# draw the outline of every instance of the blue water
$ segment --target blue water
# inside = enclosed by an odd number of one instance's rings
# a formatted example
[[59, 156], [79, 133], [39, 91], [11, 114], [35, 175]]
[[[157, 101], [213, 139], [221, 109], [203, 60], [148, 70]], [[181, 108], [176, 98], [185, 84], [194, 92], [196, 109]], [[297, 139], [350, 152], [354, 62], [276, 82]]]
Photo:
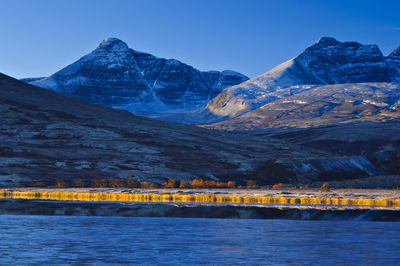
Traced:
[[64, 216], [0, 215], [0, 265], [53, 264], [112, 264], [131, 263], [168, 265], [175, 264], [294, 264], [343, 264], [350, 265], [369, 264], [373, 265], [382, 264], [392, 265], [400, 263], [400, 223], [384, 222], [264, 220], [214, 219], [166, 218], [97, 217], [83, 216]]

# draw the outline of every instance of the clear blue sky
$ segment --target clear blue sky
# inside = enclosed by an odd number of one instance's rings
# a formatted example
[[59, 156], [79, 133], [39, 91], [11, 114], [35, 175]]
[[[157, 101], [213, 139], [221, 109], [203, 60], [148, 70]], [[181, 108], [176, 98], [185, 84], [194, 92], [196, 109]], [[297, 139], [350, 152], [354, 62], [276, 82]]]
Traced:
[[371, 0], [299, 0], [295, 1], [285, 0], [161, 0], [126, 1], [76, 0], [2, 0], [0, 20], [0, 72], [19, 78], [49, 75], [93, 50], [104, 37], [118, 37], [127, 43], [133, 49], [149, 52], [160, 57], [175, 58], [202, 70], [215, 70], [232, 69], [253, 77], [295, 56], [322, 36], [332, 36], [341, 41], [352, 40], [364, 43], [374, 43], [379, 45], [385, 55], [400, 45], [400, 0]]

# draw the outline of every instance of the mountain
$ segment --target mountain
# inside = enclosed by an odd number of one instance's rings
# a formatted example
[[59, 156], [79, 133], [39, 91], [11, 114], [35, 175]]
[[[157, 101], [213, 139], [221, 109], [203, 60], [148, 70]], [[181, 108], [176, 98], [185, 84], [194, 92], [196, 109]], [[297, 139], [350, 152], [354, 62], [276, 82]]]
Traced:
[[107, 38], [92, 52], [84, 56], [77, 61], [46, 78], [29, 80], [24, 80], [34, 85], [77, 97], [87, 101], [105, 106], [128, 110], [134, 112], [158, 112], [183, 108], [191, 108], [204, 105], [227, 87], [238, 84], [249, 78], [239, 73], [227, 70], [222, 72], [214, 71], [202, 72], [177, 60], [171, 59], [158, 58], [150, 54], [137, 51], [129, 48], [126, 43], [116, 38]]
[[396, 50], [387, 57], [383, 56], [377, 45], [363, 45], [356, 42], [340, 42], [333, 38], [327, 37], [323, 37], [317, 43], [306, 49], [298, 56], [284, 63], [261, 75], [234, 86], [225, 89], [216, 97], [207, 104], [207, 109], [212, 113], [227, 119], [241, 115], [273, 101], [297, 94], [314, 88], [319, 85], [338, 84], [369, 82], [393, 82], [399, 80], [399, 49]]
[[[398, 70], [398, 76], [400, 76], [400, 45], [399, 47], [390, 53], [387, 58], [388, 60], [388, 61], [397, 66]], [[400, 78], [398, 79], [399, 81], [400, 79]]]
[[242, 115], [238, 117], [204, 126], [210, 128], [224, 130], [258, 130], [272, 128], [305, 128], [339, 124], [370, 121], [373, 122], [384, 122], [400, 117], [400, 83], [352, 83], [329, 85], [315, 86], [305, 91], [273, 101]]
[[24, 78], [20, 79], [20, 81], [28, 83], [41, 80], [47, 78], [45, 77], [34, 77], [30, 78]]
[[81, 100], [77, 98], [27, 84], [0, 73], [0, 169], [0, 185], [12, 185], [16, 180], [21, 182], [42, 181], [53, 183], [56, 178], [62, 178], [66, 180], [116, 177], [127, 178], [136, 176], [140, 182], [146, 180], [159, 183], [169, 178], [180, 180], [189, 180], [198, 177], [222, 180], [233, 180], [243, 184], [246, 180], [254, 179], [260, 184], [273, 184], [279, 182], [293, 183], [335, 179], [357, 178], [381, 173], [383, 170], [363, 155], [342, 155], [327, 151], [322, 151], [297, 145], [275, 138], [238, 133], [212, 131], [187, 125], [171, 124], [134, 115], [126, 111], [108, 108]]

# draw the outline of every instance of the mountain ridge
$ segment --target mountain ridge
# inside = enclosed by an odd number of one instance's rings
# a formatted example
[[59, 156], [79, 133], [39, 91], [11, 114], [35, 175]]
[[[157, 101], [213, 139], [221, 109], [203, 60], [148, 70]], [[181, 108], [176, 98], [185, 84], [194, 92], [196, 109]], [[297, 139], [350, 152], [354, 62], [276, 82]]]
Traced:
[[398, 53], [397, 49], [385, 58], [377, 45], [365, 45], [355, 42], [340, 42], [331, 37], [322, 37], [313, 45], [307, 48], [296, 57], [285, 62], [265, 73], [234, 86], [225, 89], [216, 97], [207, 104], [207, 109], [214, 114], [231, 118], [239, 116], [270, 102], [305, 91], [319, 85], [364, 82], [390, 82], [399, 80], [399, 67], [396, 61]]
[[88, 101], [106, 106], [129, 110], [133, 112], [138, 111], [152, 111], [157, 112], [172, 109], [194, 107], [206, 104], [208, 100], [214, 97], [224, 88], [241, 82], [249, 78], [237, 72], [226, 70], [221, 72], [215, 71], [200, 71], [191, 66], [174, 59], [159, 58], [150, 54], [129, 48], [127, 44], [116, 38], [105, 38], [95, 50], [50, 76], [39, 80], [28, 80], [30, 84], [75, 96]]

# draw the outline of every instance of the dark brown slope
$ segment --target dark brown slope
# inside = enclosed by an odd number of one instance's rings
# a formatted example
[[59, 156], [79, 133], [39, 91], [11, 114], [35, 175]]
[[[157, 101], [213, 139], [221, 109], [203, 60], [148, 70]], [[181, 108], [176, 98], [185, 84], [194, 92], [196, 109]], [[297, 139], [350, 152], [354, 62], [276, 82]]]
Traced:
[[271, 138], [224, 132], [211, 131], [190, 126], [170, 124], [133, 115], [125, 111], [110, 109], [51, 91], [26, 84], [0, 73], [0, 183], [7, 185], [17, 180], [27, 182], [34, 180], [42, 180], [53, 181], [58, 177], [66, 179], [101, 177], [127, 177], [136, 176], [140, 180], [148, 180], [160, 182], [167, 178], [186, 179], [197, 177], [204, 177], [235, 180], [243, 182], [247, 179], [257, 179], [259, 183], [292, 182], [315, 180], [336, 177], [340, 178], [364, 176], [380, 170], [363, 157], [336, 156], [331, 153], [314, 151]]
[[329, 152], [333, 152], [345, 156], [362, 156], [366, 158], [375, 165], [378, 165], [384, 175], [378, 178], [361, 179], [356, 182], [349, 181], [331, 183], [337, 186], [355, 186], [369, 188], [377, 187], [386, 188], [399, 187], [400, 169], [400, 119], [393, 119], [386, 122], [367, 122], [342, 124], [303, 129], [275, 129], [260, 135], [277, 138], [288, 141], [292, 143], [310, 148], [315, 148]]

